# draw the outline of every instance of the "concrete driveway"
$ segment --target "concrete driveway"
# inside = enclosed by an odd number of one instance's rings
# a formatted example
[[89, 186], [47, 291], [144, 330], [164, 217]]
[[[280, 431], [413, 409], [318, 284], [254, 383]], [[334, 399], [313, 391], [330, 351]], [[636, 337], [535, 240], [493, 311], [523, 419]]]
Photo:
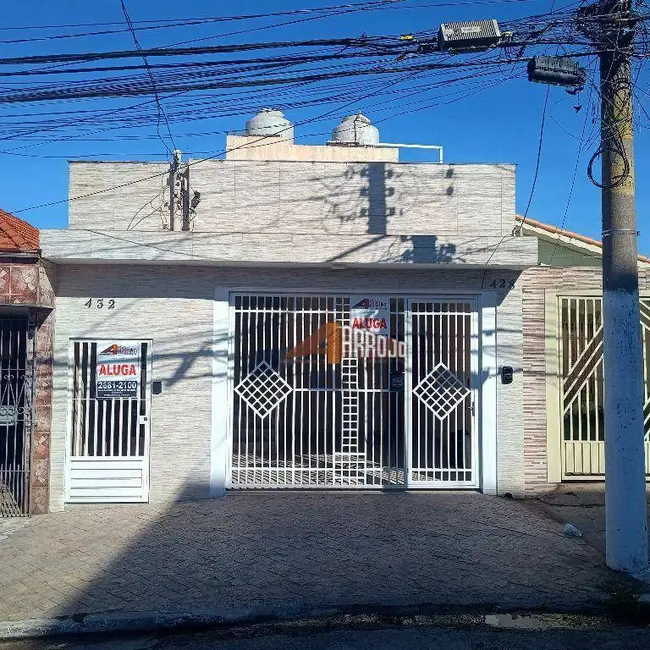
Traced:
[[178, 503], [167, 506], [78, 506], [61, 513], [37, 517], [19, 525], [7, 520], [0, 523], [0, 620], [112, 612], [165, 612], [193, 614], [218, 611], [269, 614], [331, 607], [468, 606], [512, 608], [542, 607], [561, 612], [587, 608], [603, 599], [602, 585], [615, 577], [603, 565], [602, 555], [583, 540], [565, 538], [561, 525], [532, 504], [471, 493], [371, 493], [239, 492], [220, 500]]

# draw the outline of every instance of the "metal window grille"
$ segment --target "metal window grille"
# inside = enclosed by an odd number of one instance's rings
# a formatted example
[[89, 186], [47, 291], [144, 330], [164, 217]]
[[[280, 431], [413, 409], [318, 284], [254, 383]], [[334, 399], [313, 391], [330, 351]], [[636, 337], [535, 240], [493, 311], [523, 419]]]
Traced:
[[[404, 370], [404, 359], [353, 359], [345, 356], [348, 347], [344, 341], [336, 341], [332, 324], [349, 325], [350, 303], [348, 297], [236, 295], [233, 299], [234, 319], [234, 378], [232, 487], [362, 487], [404, 485], [403, 391], [390, 389], [390, 374]], [[392, 337], [404, 341], [404, 300], [393, 298], [390, 302], [390, 329]], [[327, 345], [334, 345], [341, 355], [340, 363], [329, 363]], [[304, 353], [292, 357], [289, 353], [303, 344]]]
[[[0, 318], [0, 517], [21, 516], [29, 514], [33, 440], [32, 433], [33, 411], [33, 383], [34, 337], [30, 330], [27, 318]], [[32, 354], [27, 354], [30, 345]]]

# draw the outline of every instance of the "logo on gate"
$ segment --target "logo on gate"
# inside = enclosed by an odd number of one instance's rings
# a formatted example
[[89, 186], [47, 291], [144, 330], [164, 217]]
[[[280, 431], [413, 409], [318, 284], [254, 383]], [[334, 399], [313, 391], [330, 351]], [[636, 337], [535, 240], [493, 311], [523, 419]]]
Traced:
[[286, 359], [292, 359], [314, 355], [325, 355], [328, 363], [340, 365], [342, 358], [372, 358], [381, 359], [402, 358], [406, 357], [406, 346], [405, 342], [369, 330], [362, 326], [348, 325], [342, 325], [333, 321], [329, 321], [315, 332], [287, 352]]
[[360, 308], [363, 309], [378, 309], [389, 310], [389, 305], [385, 301], [376, 299], [368, 298], [364, 298], [353, 305], [352, 304], [352, 309]]
[[136, 347], [122, 346], [117, 344], [112, 344], [98, 354], [103, 355], [116, 355], [137, 356], [139, 352]]

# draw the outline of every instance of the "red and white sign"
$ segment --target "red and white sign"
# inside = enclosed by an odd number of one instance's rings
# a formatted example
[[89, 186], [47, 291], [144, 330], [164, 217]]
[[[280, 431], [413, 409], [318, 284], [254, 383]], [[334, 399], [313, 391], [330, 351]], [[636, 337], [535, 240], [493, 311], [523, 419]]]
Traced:
[[97, 341], [96, 383], [96, 398], [103, 399], [137, 398], [139, 394], [141, 369], [140, 356], [140, 343], [136, 341]]
[[353, 330], [363, 330], [372, 334], [379, 334], [385, 336], [389, 336], [390, 332], [390, 306], [388, 297], [374, 297], [359, 295], [350, 296], [350, 325]]

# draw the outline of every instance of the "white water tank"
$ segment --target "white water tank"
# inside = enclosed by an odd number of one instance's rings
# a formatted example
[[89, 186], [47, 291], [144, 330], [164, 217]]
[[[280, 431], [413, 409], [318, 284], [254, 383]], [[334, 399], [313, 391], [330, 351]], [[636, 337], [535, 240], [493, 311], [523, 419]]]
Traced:
[[349, 144], [354, 144], [364, 146], [375, 145], [379, 143], [379, 132], [377, 128], [373, 126], [369, 118], [358, 112], [357, 114], [344, 117], [341, 123], [332, 131], [332, 143]]
[[294, 137], [294, 130], [293, 125], [284, 115], [281, 111], [269, 108], [263, 108], [253, 117], [246, 122], [246, 135], [251, 136], [274, 136], [293, 141]]

